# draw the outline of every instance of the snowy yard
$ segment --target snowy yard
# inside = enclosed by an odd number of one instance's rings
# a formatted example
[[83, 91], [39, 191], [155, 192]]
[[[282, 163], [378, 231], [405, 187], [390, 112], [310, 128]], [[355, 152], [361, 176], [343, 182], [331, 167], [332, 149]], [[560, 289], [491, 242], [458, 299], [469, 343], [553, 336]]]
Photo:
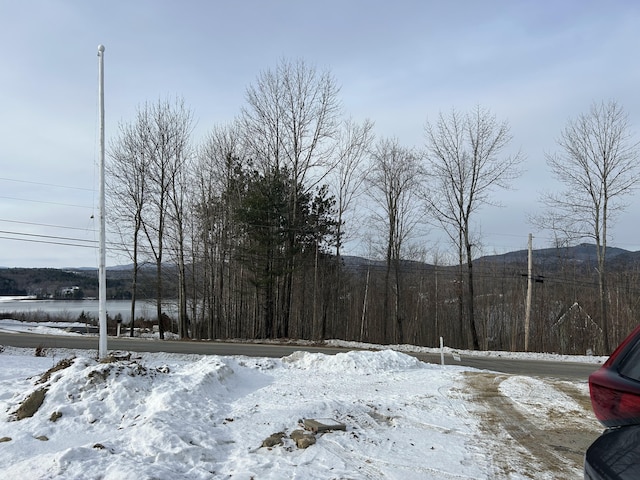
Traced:
[[[531, 479], [581, 478], [583, 448], [602, 431], [588, 405], [588, 388], [585, 382], [566, 382], [483, 372], [463, 367], [427, 365], [404, 353], [389, 350], [341, 353], [334, 356], [299, 352], [281, 359], [160, 354], [134, 354], [106, 364], [95, 361], [96, 352], [49, 350], [43, 358], [35, 356], [33, 350], [5, 347], [0, 355], [0, 462], [3, 479], [275, 479]], [[303, 419], [333, 419], [347, 428], [315, 435], [316, 443], [301, 450], [289, 436]], [[39, 389], [47, 390], [44, 400], [32, 417], [16, 420], [16, 413], [26, 398]], [[282, 443], [271, 447], [262, 446], [264, 439], [283, 431]], [[73, 359], [66, 368], [42, 375], [64, 359]]]

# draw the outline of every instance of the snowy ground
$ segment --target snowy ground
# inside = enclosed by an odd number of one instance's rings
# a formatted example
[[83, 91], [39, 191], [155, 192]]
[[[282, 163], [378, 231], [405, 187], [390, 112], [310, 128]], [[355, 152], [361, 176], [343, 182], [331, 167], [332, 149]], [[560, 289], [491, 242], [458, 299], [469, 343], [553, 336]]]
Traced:
[[[2, 479], [281, 479], [534, 479], [581, 478], [583, 450], [602, 430], [589, 409], [587, 383], [506, 375], [454, 366], [444, 367], [422, 363], [405, 353], [389, 350], [342, 353], [332, 356], [299, 352], [281, 359], [159, 354], [132, 354], [105, 364], [95, 361], [96, 351], [47, 350], [44, 357], [36, 357], [33, 350], [5, 347], [0, 354], [0, 470]], [[333, 419], [347, 428], [316, 435], [316, 443], [302, 450], [288, 436], [300, 426], [300, 419]], [[32, 416], [16, 421], [20, 406], [38, 390], [47, 391], [42, 404]], [[263, 441], [278, 431], [285, 434], [280, 445], [262, 447]], [[49, 375], [42, 375], [64, 359], [73, 359]]]
[[85, 328], [86, 324], [78, 322], [35, 322], [21, 321], [9, 319], [2, 319], [0, 322], [0, 332], [7, 333], [16, 333], [23, 332], [28, 333], [56, 335], [80, 335], [80, 333], [74, 333], [67, 330], [75, 327], [78, 328]]

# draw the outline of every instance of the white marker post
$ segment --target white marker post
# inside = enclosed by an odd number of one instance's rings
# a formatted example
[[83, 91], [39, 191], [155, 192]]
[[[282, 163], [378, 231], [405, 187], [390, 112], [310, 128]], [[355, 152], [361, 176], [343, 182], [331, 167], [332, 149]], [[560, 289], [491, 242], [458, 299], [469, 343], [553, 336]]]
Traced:
[[102, 44], [98, 46], [99, 70], [99, 122], [100, 152], [99, 175], [99, 216], [100, 220], [99, 261], [99, 359], [106, 359], [107, 351], [107, 332], [106, 309], [106, 239], [105, 202], [105, 144], [104, 121], [104, 74], [103, 70], [104, 60], [104, 52], [105, 48]]

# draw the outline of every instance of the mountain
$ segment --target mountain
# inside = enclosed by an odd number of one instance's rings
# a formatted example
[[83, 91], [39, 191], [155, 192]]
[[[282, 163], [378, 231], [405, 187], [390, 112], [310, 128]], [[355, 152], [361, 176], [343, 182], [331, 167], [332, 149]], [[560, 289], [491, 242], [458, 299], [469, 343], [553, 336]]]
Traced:
[[[538, 249], [532, 250], [532, 260], [535, 266], [552, 270], [562, 265], [570, 264], [587, 268], [595, 268], [597, 264], [597, 250], [595, 244], [582, 243], [582, 244], [570, 247], [565, 247]], [[606, 254], [607, 263], [609, 270], [616, 270], [628, 268], [640, 263], [640, 252], [633, 252], [615, 247], [607, 247]], [[528, 250], [525, 249], [498, 255], [483, 256], [473, 262], [481, 265], [499, 264], [503, 265], [528, 264]]]
[[[53, 295], [61, 289], [78, 286], [86, 296], [97, 296], [98, 277], [96, 268], [69, 268], [63, 269], [41, 268], [0, 268], [0, 295]], [[573, 247], [535, 249], [532, 253], [534, 267], [541, 272], [549, 272], [569, 265], [591, 271], [597, 267], [596, 245], [584, 243]], [[474, 265], [481, 268], [489, 268], [497, 266], [526, 271], [528, 256], [528, 250], [520, 250], [503, 254], [482, 256], [474, 261]], [[132, 265], [122, 265], [107, 268], [107, 286], [109, 298], [128, 298]], [[633, 252], [615, 247], [607, 247], [607, 265], [610, 272], [621, 271], [640, 268], [640, 251]], [[387, 268], [384, 260], [373, 260], [356, 256], [343, 256], [342, 261], [347, 270], [356, 273], [362, 273], [369, 270], [378, 272]], [[154, 280], [154, 265], [148, 265], [140, 270], [139, 296], [152, 298], [155, 293], [152, 287]], [[434, 265], [416, 261], [404, 260], [400, 262], [404, 271], [430, 271], [436, 268]], [[440, 271], [459, 268], [455, 265], [437, 265]], [[166, 286], [169, 293], [171, 289], [170, 274]], [[167, 266], [167, 272], [171, 272], [171, 267]]]

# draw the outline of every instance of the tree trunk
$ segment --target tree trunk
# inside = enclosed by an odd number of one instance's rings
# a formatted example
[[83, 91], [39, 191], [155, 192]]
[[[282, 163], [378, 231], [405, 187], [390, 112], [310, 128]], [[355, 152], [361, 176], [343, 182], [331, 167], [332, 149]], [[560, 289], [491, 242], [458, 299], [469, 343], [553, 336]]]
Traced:
[[476, 327], [474, 305], [474, 289], [472, 255], [471, 250], [472, 246], [466, 237], [465, 241], [466, 245], [467, 265], [467, 272], [468, 290], [467, 309], [469, 320], [470, 331], [472, 338], [472, 347], [475, 351], [480, 349], [479, 341]]
[[156, 298], [156, 310], [158, 326], [159, 336], [160, 339], [164, 339], [164, 330], [162, 314], [162, 297], [163, 295], [162, 288], [163, 290], [161, 256], [158, 256], [156, 263]]

